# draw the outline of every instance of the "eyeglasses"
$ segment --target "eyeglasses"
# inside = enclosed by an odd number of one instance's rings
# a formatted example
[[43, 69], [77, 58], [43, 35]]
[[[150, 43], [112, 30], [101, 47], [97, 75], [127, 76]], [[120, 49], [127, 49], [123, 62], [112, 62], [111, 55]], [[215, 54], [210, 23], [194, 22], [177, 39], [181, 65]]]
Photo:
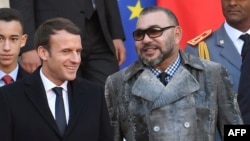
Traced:
[[163, 31], [168, 30], [168, 29], [176, 27], [177, 26], [168, 26], [166, 27], [162, 27], [164, 28], [158, 27], [153, 27], [143, 30], [137, 30], [133, 32], [133, 36], [134, 40], [139, 41], [143, 40], [145, 36], [146, 33], [150, 38], [155, 38], [161, 36], [163, 33]]

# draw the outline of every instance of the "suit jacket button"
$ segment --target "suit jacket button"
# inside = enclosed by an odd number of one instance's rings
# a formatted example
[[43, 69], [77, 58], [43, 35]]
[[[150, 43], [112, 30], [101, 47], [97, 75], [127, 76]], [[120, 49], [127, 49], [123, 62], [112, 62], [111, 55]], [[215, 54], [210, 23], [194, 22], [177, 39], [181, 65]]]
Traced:
[[184, 125], [184, 127], [189, 128], [190, 127], [190, 123], [189, 122], [185, 122]]
[[160, 127], [158, 126], [154, 126], [153, 130], [156, 132], [159, 132], [160, 131]]

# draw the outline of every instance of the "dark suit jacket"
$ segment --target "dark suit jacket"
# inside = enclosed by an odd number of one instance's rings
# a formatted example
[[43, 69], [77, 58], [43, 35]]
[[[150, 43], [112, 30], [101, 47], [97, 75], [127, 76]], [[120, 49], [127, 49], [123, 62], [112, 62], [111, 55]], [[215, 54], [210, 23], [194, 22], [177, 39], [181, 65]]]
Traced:
[[69, 82], [68, 86], [70, 107], [70, 117], [69, 122], [63, 137], [60, 135], [58, 127], [49, 108], [45, 91], [39, 73], [39, 68], [34, 73], [29, 76], [10, 85], [0, 88], [0, 139], [4, 141], [76, 141], [113, 141], [113, 132], [110, 126], [108, 113], [107, 110], [102, 87], [80, 78]]
[[24, 70], [21, 66], [20, 64], [19, 67], [16, 80], [22, 79], [23, 78], [29, 75], [29, 73]]
[[[24, 15], [24, 21], [25, 31], [29, 36], [27, 44], [26, 43], [27, 47], [22, 48], [22, 52], [28, 50], [34, 49], [33, 40], [34, 33], [37, 27], [44, 21], [50, 18], [57, 17], [63, 17], [67, 18], [71, 20], [80, 28], [84, 31], [85, 26], [84, 2], [86, 0], [71, 0], [73, 1], [65, 0], [10, 0], [10, 7], [17, 9]], [[114, 46], [111, 39], [124, 39], [125, 37], [122, 25], [119, 11], [117, 3], [117, 0], [95, 0], [96, 10], [99, 16], [100, 25], [103, 33], [107, 42], [113, 53], [115, 53]]]

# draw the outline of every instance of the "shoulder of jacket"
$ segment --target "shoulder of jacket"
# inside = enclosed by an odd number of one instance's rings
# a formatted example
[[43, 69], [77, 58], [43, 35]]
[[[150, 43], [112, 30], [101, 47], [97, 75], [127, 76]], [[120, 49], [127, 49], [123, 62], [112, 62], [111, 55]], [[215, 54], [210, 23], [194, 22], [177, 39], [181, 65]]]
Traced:
[[186, 42], [190, 45], [193, 46], [193, 47], [198, 45], [198, 43], [202, 42], [204, 40], [209, 37], [212, 33], [212, 29], [208, 29], [210, 30], [207, 30], [200, 34], [194, 38]]

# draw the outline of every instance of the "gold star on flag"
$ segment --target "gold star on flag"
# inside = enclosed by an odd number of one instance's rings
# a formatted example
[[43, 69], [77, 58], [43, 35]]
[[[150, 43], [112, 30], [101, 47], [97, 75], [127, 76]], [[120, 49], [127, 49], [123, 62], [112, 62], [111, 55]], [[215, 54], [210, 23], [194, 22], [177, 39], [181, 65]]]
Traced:
[[129, 19], [132, 20], [130, 19], [138, 18], [140, 13], [143, 9], [141, 6], [140, 0], [138, 0], [135, 6], [128, 6], [128, 8], [131, 12], [131, 14]]

